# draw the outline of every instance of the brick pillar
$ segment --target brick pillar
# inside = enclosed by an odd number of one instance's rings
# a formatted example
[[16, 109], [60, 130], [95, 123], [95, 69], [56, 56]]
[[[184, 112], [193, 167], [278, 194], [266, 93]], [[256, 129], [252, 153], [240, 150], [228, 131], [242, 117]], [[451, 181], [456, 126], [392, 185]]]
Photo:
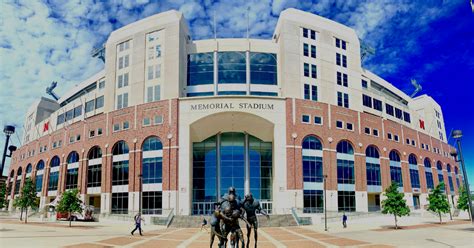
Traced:
[[[142, 152], [141, 150], [139, 151], [134, 152], [134, 169], [135, 173], [134, 180], [134, 186], [133, 190], [128, 190], [131, 191], [140, 192], [140, 180], [139, 175], [142, 174]], [[139, 147], [138, 149], [140, 149]]]
[[425, 167], [423, 165], [419, 164], [418, 166], [419, 172], [420, 182], [421, 192], [423, 193], [427, 193], [427, 185], [426, 174]]
[[358, 191], [367, 191], [367, 185], [366, 181], [367, 181], [366, 169], [365, 156], [361, 155], [355, 155], [354, 167], [355, 171], [355, 190]]
[[405, 193], [411, 193], [412, 191], [410, 175], [410, 170], [407, 161], [403, 161], [401, 162], [402, 172], [403, 188]]
[[381, 179], [382, 185], [382, 191], [383, 191], [390, 186], [391, 182], [390, 169], [390, 165], [388, 157], [384, 157], [386, 158], [380, 159]]

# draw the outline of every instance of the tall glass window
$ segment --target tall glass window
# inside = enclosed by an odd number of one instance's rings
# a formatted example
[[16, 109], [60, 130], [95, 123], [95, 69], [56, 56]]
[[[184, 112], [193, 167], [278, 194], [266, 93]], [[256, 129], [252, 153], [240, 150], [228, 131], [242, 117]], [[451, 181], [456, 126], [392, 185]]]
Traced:
[[144, 141], [143, 148], [143, 159], [142, 164], [143, 170], [142, 175], [143, 173], [143, 183], [145, 184], [158, 183], [162, 183], [162, 149], [163, 147], [161, 141], [156, 137], [149, 137]]
[[[210, 137], [203, 141], [193, 143], [193, 214], [207, 214], [213, 211], [212, 203], [225, 194], [230, 186], [236, 187], [236, 193], [242, 198], [244, 195], [246, 186], [245, 181], [249, 182], [248, 188], [257, 200], [272, 200], [272, 143], [262, 141], [255, 137], [242, 133], [230, 132], [228, 133], [223, 133]], [[247, 163], [249, 173], [247, 178], [245, 171]]]
[[[50, 172], [48, 183], [48, 190], [51, 191], [56, 190], [58, 189], [59, 173], [59, 169], [58, 171]], [[50, 170], [52, 170], [60, 165], [60, 160], [58, 156], [54, 156], [56, 157], [53, 157], [50, 163]]]
[[129, 161], [128, 156], [118, 156], [121, 155], [128, 155], [129, 151], [128, 145], [124, 141], [120, 141], [115, 144], [115, 145], [113, 149], [113, 155], [112, 178], [112, 185], [128, 185], [129, 179]]
[[367, 185], [381, 186], [381, 177], [380, 166], [379, 153], [376, 147], [374, 146], [368, 146], [366, 150], [366, 167], [367, 181]]
[[427, 186], [428, 189], [434, 189], [434, 184], [432, 172], [431, 163], [429, 159], [427, 158], [425, 158], [424, 163], [425, 170], [425, 174]]
[[398, 152], [394, 150], [392, 150], [389, 155], [390, 163], [390, 170], [391, 180], [392, 182], [396, 182], [398, 185], [398, 187], [402, 187], [403, 185], [403, 180], [402, 176], [401, 163], [400, 156]]
[[338, 191], [338, 211], [354, 212], [356, 208], [355, 192], [353, 191]]
[[66, 181], [66, 189], [70, 189], [77, 188], [78, 184], [78, 167], [74, 168], [68, 168], [74, 164], [79, 162], [79, 156], [77, 152], [73, 151], [68, 155], [67, 162], [68, 170], [67, 168]]
[[416, 156], [414, 154], [410, 154], [408, 163], [409, 161], [410, 173], [410, 177], [411, 187], [414, 188], [420, 188], [420, 182], [418, 168]]
[[337, 175], [339, 184], [355, 184], [354, 167], [354, 151], [352, 146], [349, 142], [344, 140], [338, 143], [337, 148]]
[[20, 167], [17, 172], [17, 178], [18, 178], [15, 183], [15, 194], [19, 194], [20, 190], [21, 182], [22, 168]]
[[122, 192], [118, 193], [112, 193], [112, 201], [111, 212], [114, 214], [127, 214], [128, 212], [128, 192]]
[[[438, 179], [438, 184], [444, 183], [444, 175], [442, 169], [443, 171], [442, 164], [440, 161], [437, 161], [437, 165]], [[444, 191], [445, 189], [445, 184], [444, 186], [440, 188]]]
[[150, 191], [148, 192], [143, 192], [142, 195], [143, 201], [142, 206], [142, 210], [143, 214], [161, 214], [162, 212], [162, 192], [160, 191]]
[[262, 53], [250, 52], [250, 83], [254, 84], [277, 85], [277, 61], [276, 54], [266, 53]]
[[217, 57], [218, 55], [218, 82], [221, 84], [227, 84], [231, 83], [236, 84], [246, 84], [246, 56], [245, 52], [218, 52]]
[[207, 53], [202, 53], [192, 54], [188, 55], [187, 85], [189, 86], [210, 84], [214, 84], [214, 56], [212, 52]]
[[36, 174], [35, 178], [36, 192], [41, 192], [42, 188], [43, 181], [44, 165], [44, 161], [42, 160], [40, 160], [37, 165], [36, 168]]
[[89, 151], [88, 158], [87, 180], [87, 187], [100, 187], [101, 185], [101, 171], [102, 163], [101, 165], [102, 153], [100, 147], [96, 146], [95, 146]]
[[322, 145], [321, 141], [317, 138], [313, 136], [307, 136], [303, 141], [302, 145], [303, 151], [302, 149], [303, 177], [304, 188], [303, 193], [303, 212], [308, 213], [313, 213], [322, 212], [323, 200], [323, 194], [322, 190], [318, 190], [318, 185], [315, 183], [319, 183], [323, 182], [323, 175], [322, 152]]

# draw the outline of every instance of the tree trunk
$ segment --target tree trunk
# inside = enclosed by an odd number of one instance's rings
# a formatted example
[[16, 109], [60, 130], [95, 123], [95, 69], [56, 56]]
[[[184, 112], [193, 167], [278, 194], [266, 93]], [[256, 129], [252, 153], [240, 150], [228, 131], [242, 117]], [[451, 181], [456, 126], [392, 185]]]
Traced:
[[20, 216], [20, 220], [21, 222], [23, 218], [22, 214], [23, 216], [23, 209], [21, 206], [20, 210], [21, 210]]
[[398, 229], [397, 221], [397, 217], [398, 216], [394, 215], [395, 219], [395, 229]]
[[69, 227], [71, 227], [72, 218], [71, 213], [70, 211], [69, 213]]
[[25, 224], [27, 224], [28, 212], [28, 208], [26, 208], [25, 211]]
[[440, 224], [442, 224], [442, 219], [441, 212], [439, 212]]

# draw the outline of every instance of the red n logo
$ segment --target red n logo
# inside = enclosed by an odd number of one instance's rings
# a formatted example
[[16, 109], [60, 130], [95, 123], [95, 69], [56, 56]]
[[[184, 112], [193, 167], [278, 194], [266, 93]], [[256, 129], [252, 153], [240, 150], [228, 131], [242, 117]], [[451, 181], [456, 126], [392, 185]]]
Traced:
[[49, 127], [49, 122], [45, 122], [43, 128], [43, 132], [44, 132], [48, 131]]
[[420, 129], [421, 127], [424, 131], [425, 128], [425, 124], [424, 121], [420, 119], [419, 122]]

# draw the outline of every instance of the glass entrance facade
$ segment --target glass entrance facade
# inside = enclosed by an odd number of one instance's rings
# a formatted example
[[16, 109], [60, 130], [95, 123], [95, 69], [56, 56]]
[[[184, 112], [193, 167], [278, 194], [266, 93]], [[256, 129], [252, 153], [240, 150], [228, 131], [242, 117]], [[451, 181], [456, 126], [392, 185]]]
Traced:
[[213, 209], [212, 205], [227, 192], [228, 188], [232, 186], [236, 188], [237, 195], [241, 198], [248, 192], [252, 193], [256, 199], [267, 202], [272, 200], [272, 143], [263, 141], [246, 133], [228, 132], [212, 136], [201, 142], [193, 142], [193, 214], [209, 214]]

